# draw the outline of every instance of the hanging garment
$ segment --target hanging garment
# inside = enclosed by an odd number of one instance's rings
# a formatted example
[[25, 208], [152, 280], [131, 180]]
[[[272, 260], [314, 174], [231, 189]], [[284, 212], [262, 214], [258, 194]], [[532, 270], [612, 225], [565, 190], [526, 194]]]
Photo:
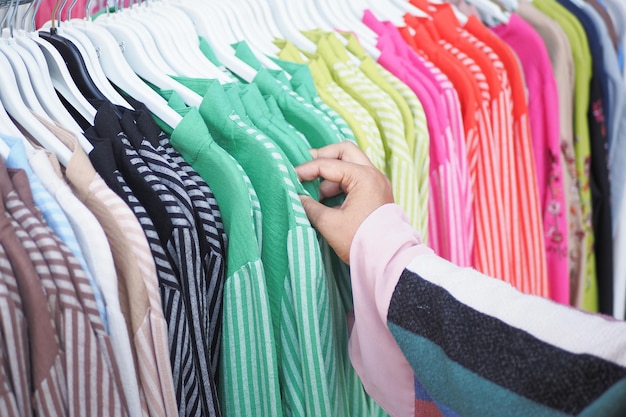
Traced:
[[[192, 361], [196, 374], [196, 397], [191, 401], [187, 401], [188, 412], [193, 412], [198, 407], [211, 415], [220, 415], [214, 377], [210, 370], [212, 355], [216, 354], [210, 350], [211, 336], [206, 333], [211, 315], [218, 313], [208, 311], [208, 304], [205, 300], [205, 279], [198, 235], [193, 219], [187, 218], [175, 196], [167, 189], [134, 149], [127, 136], [123, 131], [111, 105], [104, 104], [98, 108], [94, 130], [88, 133], [89, 137], [99, 150], [110, 149], [109, 158], [111, 165], [117, 167], [138, 200], [142, 203], [155, 225], [162, 242], [167, 242], [166, 253], [172, 264], [187, 310], [191, 344]], [[105, 160], [106, 154], [97, 156], [92, 152], [89, 157], [97, 168], [98, 161]]]
[[[24, 323], [23, 311], [19, 294], [13, 292], [15, 288], [11, 288], [7, 285], [12, 278], [7, 277], [7, 273], [12, 273], [10, 264], [5, 252], [1, 248], [0, 253], [2, 268], [0, 275], [0, 299], [2, 303], [1, 327], [3, 336], [8, 335], [13, 339], [16, 348], [11, 351], [4, 346], [0, 351], [0, 383], [2, 393], [0, 397], [0, 408], [4, 415], [12, 417], [30, 414], [29, 404], [23, 402], [24, 396], [31, 394], [25, 384], [27, 376], [26, 367], [26, 355], [27, 351], [23, 333], [21, 330]], [[16, 378], [8, 378], [12, 371]], [[22, 413], [17, 407], [21, 407]], [[18, 397], [20, 401], [18, 406]]]
[[505, 65], [511, 87], [513, 103], [513, 130], [515, 163], [510, 162], [508, 170], [514, 167], [514, 172], [509, 181], [516, 185], [511, 185], [511, 196], [513, 204], [513, 223], [514, 241], [512, 262], [513, 266], [513, 276], [522, 278], [517, 281], [524, 292], [546, 296], [548, 286], [545, 244], [538, 199], [537, 183], [528, 122], [528, 112], [522, 74], [517, 59], [512, 51], [498, 38], [491, 32], [475, 17], [470, 17], [464, 27], [478, 39], [489, 44]]
[[520, 59], [528, 92], [528, 108], [538, 187], [545, 236], [550, 298], [563, 304], [569, 304], [570, 297], [567, 255], [567, 233], [565, 193], [562, 177], [564, 173], [560, 155], [559, 122], [553, 118], [553, 112], [559, 108], [557, 89], [548, 55], [542, 40], [532, 28], [518, 16], [512, 15], [508, 24], [497, 26], [491, 29], [502, 39], [510, 45]]
[[[43, 304], [51, 311], [59, 343], [59, 352], [65, 356], [59, 382], [64, 381], [68, 386], [58, 386], [53, 389], [66, 390], [66, 397], [55, 405], [42, 399], [39, 407], [60, 407], [77, 410], [94, 407], [101, 413], [120, 416], [127, 415], [128, 406], [122, 388], [118, 364], [96, 307], [95, 298], [84, 272], [70, 251], [43, 221], [35, 207], [29, 185], [29, 180], [23, 170], [10, 179], [4, 163], [1, 163], [0, 173], [3, 177], [0, 183], [5, 207], [12, 220], [13, 227], [16, 232], [15, 237], [27, 243], [24, 247], [27, 257], [22, 259], [33, 264], [22, 264], [20, 274], [31, 274], [47, 290], [48, 302]], [[11, 258], [11, 262], [20, 262], [15, 258]]]
[[575, 72], [571, 46], [567, 36], [561, 27], [526, 1], [522, 1], [518, 10], [519, 15], [534, 27], [543, 39], [550, 57], [559, 95], [559, 104], [561, 160], [564, 166], [563, 183], [566, 200], [566, 208], [565, 213], [568, 221], [567, 244], [568, 252], [570, 305], [573, 301], [573, 291], [577, 282], [581, 282], [584, 276], [586, 258], [583, 245], [579, 237], [584, 234], [583, 227], [582, 210], [576, 170], [576, 160], [574, 148], [573, 112]]
[[[9, 354], [5, 358], [12, 361], [8, 364], [2, 363], [8, 374], [15, 372], [10, 379], [14, 403], [8, 404], [9, 412], [12, 408], [18, 415], [33, 415], [34, 411], [43, 413], [62, 414], [69, 403], [67, 388], [63, 380], [65, 373], [62, 356], [66, 353], [62, 350], [56, 335], [55, 320], [48, 306], [49, 294], [53, 287], [46, 291], [38, 277], [26, 250], [18, 239], [11, 219], [6, 213], [3, 200], [1, 208], [5, 213], [1, 218], [0, 240], [3, 248], [1, 252], [4, 257], [2, 264], [2, 274], [7, 290], [16, 310], [16, 324], [22, 325], [3, 328], [3, 334], [7, 338], [13, 334], [14, 350], [2, 349]], [[71, 359], [80, 354], [80, 347], [69, 352]], [[31, 355], [29, 345], [39, 348]], [[35, 245], [30, 248], [36, 253], [38, 249]], [[28, 372], [28, 363], [35, 372]], [[3, 322], [6, 317], [3, 310]]]
[[373, 60], [362, 48], [357, 39], [352, 34], [343, 34], [348, 40], [347, 49], [357, 57], [361, 62], [360, 68], [366, 76], [379, 85], [394, 100], [402, 114], [405, 131], [405, 138], [409, 146], [409, 155], [413, 161], [418, 183], [418, 224], [416, 228], [424, 240], [428, 242], [428, 216], [421, 213], [427, 213], [429, 194], [427, 164], [423, 163], [424, 159], [428, 158], [428, 131], [425, 113], [422, 105], [414, 92], [400, 80], [381, 65]]
[[[569, 38], [574, 59], [575, 69], [574, 124], [576, 163], [576, 169], [582, 208], [583, 225], [585, 232], [583, 239], [586, 259], [584, 280], [577, 282], [571, 289], [572, 305], [589, 309], [594, 309], [595, 304], [592, 300], [595, 293], [596, 280], [595, 254], [593, 240], [591, 188], [589, 181], [591, 157], [590, 150], [589, 122], [587, 116], [587, 110], [589, 106], [589, 84], [591, 77], [591, 57], [588, 44], [582, 27], [569, 12], [557, 3], [550, 0], [540, 0], [532, 3], [539, 10], [559, 23]], [[587, 304], [583, 307], [583, 295], [586, 291], [591, 304]]]
[[121, 306], [130, 334], [139, 380], [139, 385], [145, 399], [142, 407], [150, 412], [169, 416], [177, 414], [176, 400], [171, 367], [169, 366], [168, 329], [164, 319], [159, 293], [155, 263], [143, 230], [130, 208], [107, 185], [101, 176], [97, 174], [93, 166], [72, 135], [58, 136], [72, 152], [72, 158], [65, 171], [66, 178], [79, 198], [94, 214], [102, 226], [109, 241], [118, 278]]
[[[379, 46], [383, 52], [378, 61], [399, 77], [409, 77], [405, 80], [417, 94], [424, 93], [419, 97], [426, 112], [431, 140], [429, 146], [430, 189], [429, 194], [429, 228], [430, 244], [448, 257], [457, 257], [460, 264], [469, 264], [473, 242], [471, 226], [471, 213], [463, 203], [468, 201], [469, 195], [468, 191], [469, 179], [464, 168], [457, 165], [459, 160], [454, 156], [465, 154], [463, 147], [462, 132], [450, 126], [460, 121], [458, 98], [446, 76], [435, 67], [408, 49], [394, 27], [388, 25], [378, 27], [385, 35], [379, 39]], [[460, 135], [455, 137], [454, 132]]]
[[576, 17], [584, 29], [588, 41], [592, 59], [592, 74], [590, 88], [590, 105], [588, 113], [590, 132], [591, 162], [591, 169], [590, 173], [592, 182], [591, 192], [593, 203], [593, 215], [592, 224], [594, 228], [597, 283], [597, 295], [592, 299], [599, 302], [598, 309], [607, 314], [611, 314], [612, 308], [612, 270], [613, 266], [612, 255], [611, 218], [610, 195], [610, 185], [608, 176], [607, 149], [608, 140], [612, 128], [611, 124], [614, 116], [606, 74], [600, 34], [590, 18], [584, 11], [568, 1], [559, 2]]
[[40, 210], [45, 220], [53, 230], [70, 249], [74, 255], [79, 261], [83, 270], [86, 274], [92, 287], [100, 315], [106, 329], [106, 313], [100, 289], [99, 289], [87, 267], [79, 244], [67, 218], [58, 204], [55, 200], [45, 189], [33, 173], [30, 167], [26, 153], [22, 145], [19, 144], [19, 139], [3, 137], [3, 140], [11, 147], [12, 151], [7, 159], [7, 166], [11, 168], [25, 169], [28, 174], [36, 203]]
[[[105, 234], [94, 215], [84, 206], [72, 192], [68, 185], [57, 175], [45, 152], [40, 150], [30, 157], [30, 162], [34, 172], [41, 180], [42, 184], [57, 200], [72, 223], [74, 230], [83, 250], [87, 261], [102, 291], [103, 297], [106, 303], [106, 314], [109, 321], [109, 332], [114, 353], [120, 366], [120, 375], [131, 416], [141, 415], [141, 405], [136, 368], [129, 339], [129, 334], [120, 305], [117, 278], [109, 244]], [[52, 131], [54, 126], [47, 126]], [[44, 125], [48, 122], [41, 120]]]
[[[264, 269], [260, 259], [261, 241], [261, 214], [258, 199], [250, 181], [240, 165], [213, 140], [197, 109], [190, 108], [180, 112], [185, 115], [183, 120], [171, 133], [171, 143], [210, 186], [223, 214], [225, 232], [229, 237], [226, 278], [224, 289], [223, 314], [223, 340], [220, 372], [219, 391], [221, 406], [227, 416], [251, 413], [257, 410], [269, 415], [283, 415], [280, 397], [278, 366], [270, 317], [270, 309]], [[249, 366], [250, 355], [257, 358], [254, 366]], [[238, 340], [249, 340], [250, 344], [240, 344]], [[240, 376], [242, 372], [246, 372], [247, 379]]]

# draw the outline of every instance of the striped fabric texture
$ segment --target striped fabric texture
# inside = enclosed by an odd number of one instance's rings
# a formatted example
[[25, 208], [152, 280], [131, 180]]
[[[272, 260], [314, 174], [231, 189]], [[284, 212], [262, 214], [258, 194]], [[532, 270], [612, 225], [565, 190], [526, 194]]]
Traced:
[[[106, 303], [106, 312], [109, 319], [109, 332], [113, 348], [120, 366], [120, 376], [131, 416], [141, 415], [141, 404], [136, 370], [129, 338], [129, 334], [120, 304], [117, 278], [109, 244], [105, 234], [96, 218], [77, 198], [66, 183], [55, 174], [55, 170], [44, 151], [38, 151], [29, 158], [34, 173], [40, 178], [42, 184], [56, 199], [70, 221], [81, 246], [87, 262], [102, 292], [103, 297]], [[72, 135], [67, 131], [43, 120], [39, 120], [57, 136]]]
[[102, 226], [109, 241], [121, 290], [132, 302], [121, 303], [132, 339], [133, 352], [137, 369], [144, 413], [171, 416], [178, 415], [175, 393], [169, 357], [167, 328], [163, 315], [156, 279], [155, 263], [142, 228], [129, 208], [107, 185], [95, 171], [88, 158], [81, 150], [76, 140], [64, 142], [73, 153], [66, 170], [67, 179], [80, 199], [94, 214]]
[[[385, 156], [379, 132], [374, 120], [358, 102], [337, 85], [333, 79], [328, 67], [320, 56], [310, 57], [308, 64], [320, 98], [327, 105], [341, 116], [348, 126], [360, 148], [366, 153], [376, 167], [383, 172], [385, 168]], [[286, 41], [285, 46], [278, 56], [282, 59], [289, 61], [298, 50]]]
[[[282, 415], [277, 364], [264, 269], [260, 259], [261, 240], [262, 236], [260, 223], [256, 224], [255, 218], [261, 220], [259, 203], [254, 189], [238, 163], [214, 142], [197, 110], [191, 108], [170, 136], [171, 144], [210, 186], [223, 214], [224, 229], [229, 237], [229, 249], [227, 253], [227, 267], [224, 294], [222, 323], [223, 331], [219, 378], [219, 393], [223, 414], [228, 415]], [[256, 366], [250, 366], [251, 357]], [[250, 343], [239, 343], [243, 339]]]
[[155, 297], [150, 297], [150, 303], [163, 309], [162, 314], [167, 327], [167, 338], [172, 377], [174, 384], [179, 415], [187, 415], [187, 409], [196, 410], [199, 396], [197, 377], [193, 369], [193, 363], [183, 359], [192, 355], [192, 348], [186, 309], [180, 289], [180, 285], [165, 251], [152, 221], [143, 205], [139, 202], [118, 171], [116, 177], [120, 187], [120, 196], [132, 211], [142, 228], [154, 259], [155, 270], [158, 281], [159, 290]]
[[[67, 395], [65, 405], [70, 412], [78, 414], [92, 412], [98, 414], [116, 416], [128, 415], [128, 408], [122, 387], [119, 372], [119, 367], [108, 336], [103, 327], [89, 283], [79, 264], [70, 251], [51, 230], [33, 213], [34, 206], [28, 207], [12, 188], [5, 169], [0, 175], [5, 175], [5, 181], [1, 181], [7, 211], [11, 213], [14, 227], [20, 240], [26, 242], [24, 246], [44, 288], [57, 291], [54, 301], [57, 305], [55, 323], [64, 356], [65, 372], [63, 376], [66, 385]], [[16, 191], [27, 197], [30, 192], [27, 179], [23, 178]]]
[[[137, 128], [132, 114], [126, 112], [122, 117], [122, 127], [127, 136], [132, 142], [135, 149], [151, 171], [169, 191], [197, 236], [199, 243], [198, 248], [202, 263], [202, 273], [197, 283], [199, 311], [206, 311], [205, 336], [212, 352], [210, 366], [211, 375], [217, 375], [221, 335], [220, 311], [221, 312], [224, 271], [221, 253], [211, 251], [212, 244], [219, 241], [214, 237], [212, 242], [211, 237], [206, 231], [214, 236], [217, 234], [206, 209], [203, 195], [194, 183], [188, 179], [185, 173], [179, 170], [164, 157], [165, 152], [160, 153], [143, 135]], [[188, 181], [184, 183], [180, 173], [184, 175]], [[195, 208], [199, 205], [204, 211], [199, 211]], [[192, 193], [194, 198], [192, 203]]]
[[[509, 77], [513, 102], [513, 149], [511, 153], [509, 169], [514, 166], [512, 185], [512, 217], [514, 232], [512, 266], [513, 284], [523, 292], [549, 297], [549, 283], [547, 273], [545, 241], [537, 184], [537, 180], [530, 129], [528, 109], [523, 78], [516, 56], [509, 48], [481, 23], [475, 19], [470, 19], [467, 26], [469, 31], [479, 39], [490, 44], [502, 61]], [[508, 168], [502, 167], [503, 173]]]
[[[336, 320], [344, 320], [345, 309], [340, 305], [340, 311], [331, 311], [326, 300], [329, 282], [323, 270], [317, 238], [307, 219], [298, 196], [301, 191], [297, 178], [281, 150], [273, 142], [232, 112], [222, 87], [216, 81], [211, 83], [199, 111], [219, 142], [239, 160], [250, 177], [264, 210], [264, 251], [262, 255], [277, 353], [278, 367], [283, 412], [292, 415], [353, 415], [349, 406], [367, 407], [362, 389], [347, 383], [344, 373], [338, 370], [349, 368], [345, 347], [338, 344], [335, 338], [323, 336], [334, 333]], [[276, 166], [268, 171], [267, 166]], [[285, 218], [285, 209], [289, 215]]]
[[[7, 366], [5, 359], [5, 352], [0, 348], [0, 411], [4, 416], [11, 417], [16, 417], [25, 414], [20, 414], [14, 393], [11, 390], [10, 384], [11, 382], [8, 377], [6, 368]], [[1, 287], [4, 284], [0, 284]]]
[[415, 228], [420, 226], [420, 213], [418, 209], [418, 179], [408, 144], [404, 135], [402, 116], [398, 107], [389, 95], [370, 79], [357, 67], [352, 65], [345, 49], [334, 34], [323, 34], [319, 40], [317, 52], [324, 58], [332, 73], [340, 83], [343, 89], [347, 92], [365, 108], [374, 120], [380, 133], [385, 154], [385, 172], [391, 182], [395, 197], [399, 203], [409, 215]]
[[108, 328], [105, 307], [101, 292], [94, 280], [92, 275], [87, 266], [79, 244], [68, 220], [56, 201], [45, 189], [37, 178], [33, 173], [28, 162], [25, 149], [21, 139], [4, 136], [1, 138], [8, 144], [11, 149], [10, 153], [5, 162], [9, 168], [24, 169], [28, 175], [32, 190], [33, 196], [37, 204], [37, 206], [52, 229], [67, 245], [79, 261], [89, 280], [93, 288], [94, 295], [98, 306], [98, 310], [105, 327]]
[[13, 416], [28, 416], [32, 415], [30, 382], [31, 378], [29, 374], [30, 360], [27, 356], [29, 352], [26, 336], [26, 319], [21, 296], [18, 291], [17, 283], [10, 263], [4, 248], [0, 247], [0, 332], [2, 339], [0, 346], [0, 386], [1, 392], [0, 409], [2, 415]]
[[[26, 249], [16, 235], [16, 231], [10, 223], [15, 223], [6, 212], [0, 217], [0, 242], [5, 249], [9, 263], [0, 265], [4, 279], [13, 301], [19, 309], [21, 299], [26, 325], [14, 329], [14, 338], [5, 340], [11, 342], [10, 346], [17, 348], [22, 347], [25, 357], [21, 360], [15, 351], [10, 358], [18, 360], [9, 372], [21, 372], [11, 377], [13, 381], [12, 386], [19, 415], [33, 415], [37, 413], [48, 415], [62, 415], [69, 409], [68, 388], [66, 383], [67, 377], [63, 363], [65, 359], [56, 332], [53, 315], [48, 307], [48, 295], [31, 262]], [[32, 255], [37, 257], [38, 248], [31, 243]], [[39, 348], [36, 355], [29, 349], [29, 345]], [[26, 354], [31, 354], [29, 362]], [[3, 203], [0, 209], [5, 210]], [[14, 408], [11, 404], [6, 407]], [[27, 378], [26, 382], [20, 378]], [[10, 333], [4, 334], [9, 337]]]
[[[407, 113], [402, 115], [405, 126], [405, 138], [409, 146], [409, 153], [413, 162], [418, 184], [417, 184], [419, 223], [416, 227], [425, 241], [428, 242], [428, 211], [429, 189], [428, 179], [429, 165], [429, 140], [427, 122], [422, 105], [414, 92], [405, 84], [381, 65], [373, 62], [364, 54], [362, 65], [366, 62], [371, 62], [380, 76], [396, 93], [399, 97], [394, 99], [401, 110], [405, 104]], [[407, 123], [413, 127], [407, 127]]]
[[[354, 323], [364, 329], [377, 321], [384, 322], [386, 329], [380, 329], [379, 340], [383, 341], [386, 334], [392, 335], [414, 373], [414, 381], [409, 383], [415, 394], [413, 414], [405, 410], [401, 415], [430, 416], [497, 416], [504, 414], [518, 416], [622, 416], [626, 410], [623, 399], [626, 394], [626, 323], [603, 316], [589, 314], [541, 297], [522, 293], [509, 284], [482, 274], [474, 269], [462, 268], [444, 260], [423, 244], [397, 205], [389, 203], [379, 208], [364, 221], [355, 237], [351, 251], [351, 269], [355, 294], [355, 312], [371, 319], [366, 323]], [[392, 378], [379, 386], [394, 385]], [[378, 369], [379, 365], [368, 364], [369, 370]], [[386, 238], [380, 238], [381, 229], [386, 231]]]
[[[428, 409], [429, 402], [434, 404], [442, 416], [479, 416], [507, 414], [523, 416], [534, 415], [543, 416], [588, 415], [619, 416], [626, 411], [623, 397], [626, 393], [626, 362], [618, 347], [625, 344], [623, 324], [592, 316], [586, 316], [570, 309], [562, 308], [543, 299], [521, 296], [508, 286], [469, 270], [462, 270], [432, 255], [425, 255], [409, 265], [401, 277], [391, 299], [388, 316], [389, 328], [416, 372], [416, 415], [421, 415], [417, 407]], [[608, 334], [612, 343], [596, 344]], [[441, 331], [441, 327], [454, 328], [455, 332]], [[576, 337], [585, 328], [585, 339]], [[533, 311], [532, 317], [524, 316], [527, 311]], [[449, 376], [440, 378], [441, 372]], [[474, 387], [470, 392], [466, 386]]]
[[187, 319], [190, 324], [193, 360], [196, 376], [199, 380], [199, 396], [197, 405], [188, 405], [191, 413], [195, 413], [199, 409], [211, 416], [220, 416], [214, 377], [211, 373], [211, 358], [214, 353], [210, 349], [211, 341], [206, 333], [210, 319], [210, 313], [206, 309], [207, 304], [203, 299], [204, 278], [201, 272], [202, 264], [198, 236], [195, 226], [191, 224], [175, 198], [154, 174], [134, 149], [124, 133], [120, 132], [117, 138], [121, 143], [129, 161], [146, 182], [158, 196], [166, 211], [173, 226], [172, 235], [167, 237], [166, 253], [172, 260], [172, 265], [177, 273], [182, 290], [183, 297], [189, 309]]

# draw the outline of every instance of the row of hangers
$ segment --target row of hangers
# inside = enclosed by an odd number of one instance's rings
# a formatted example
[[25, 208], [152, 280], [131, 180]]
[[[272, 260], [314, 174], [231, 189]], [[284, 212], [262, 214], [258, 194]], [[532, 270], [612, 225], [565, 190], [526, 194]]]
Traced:
[[[70, 18], [77, 0], [73, 0], [64, 19], [60, 16], [68, 0], [56, 2], [52, 19], [36, 32], [34, 18], [40, 2], [30, 3], [28, 11], [16, 26], [19, 0], [12, 0], [0, 24], [3, 29], [0, 45], [0, 66], [7, 69], [0, 78], [0, 133], [23, 138], [13, 119], [43, 146], [54, 153], [63, 165], [67, 165], [71, 155], [69, 150], [34, 117], [31, 110], [47, 120], [59, 123], [77, 135], [84, 150], [88, 152], [93, 148], [84, 136], [82, 127], [61, 102], [66, 102], [76, 115], [89, 124], [93, 123], [96, 111], [87, 98], [94, 100], [107, 100], [119, 106], [132, 108], [113, 85], [143, 103], [158, 117], [173, 128], [180, 122], [181, 116], [169, 107], [164, 99], [142, 81], [145, 80], [161, 89], [176, 91], [188, 106], [200, 106], [203, 97], [172, 79], [172, 75], [216, 79], [223, 83], [232, 82], [234, 75], [248, 82], [253, 81], [258, 71], [235, 57], [230, 44], [246, 39], [262, 64], [269, 68], [278, 68], [270, 58], [279, 50], [273, 43], [276, 38], [288, 39], [304, 52], [315, 53], [316, 46], [300, 31], [314, 29], [353, 31], [357, 35], [364, 47], [376, 59], [378, 55], [375, 34], [361, 22], [363, 10], [369, 7], [379, 18], [401, 24], [404, 13], [427, 17], [425, 13], [404, 0], [236, 0], [225, 2], [218, 0], [163, 0], [138, 3], [123, 8], [117, 3], [112, 11], [108, 9], [92, 21], [91, 14], [93, 0], [87, 1], [85, 19]], [[206, 38], [220, 61], [231, 73], [225, 72], [204, 56], [199, 48], [198, 34]], [[0, 154], [6, 158], [10, 149], [0, 141]], [[496, 7], [492, 0], [467, 0], [477, 5], [486, 2]], [[498, 0], [513, 8], [518, 0]], [[27, 29], [27, 15], [33, 16]]]

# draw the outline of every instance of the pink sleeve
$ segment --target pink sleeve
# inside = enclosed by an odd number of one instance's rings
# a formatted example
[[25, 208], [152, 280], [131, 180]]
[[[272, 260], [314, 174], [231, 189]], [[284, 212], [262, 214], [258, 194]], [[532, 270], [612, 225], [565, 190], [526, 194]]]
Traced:
[[352, 364], [362, 380], [365, 389], [387, 412], [395, 417], [413, 416], [415, 407], [414, 376], [411, 368], [387, 327], [387, 313], [392, 295], [403, 270], [416, 256], [433, 253], [430, 249], [422, 243], [417, 233], [410, 225], [406, 216], [400, 207], [394, 204], [388, 204], [379, 208], [366, 219], [359, 228], [352, 243], [350, 254], [350, 263], [354, 305], [354, 325], [350, 336], [349, 349]]

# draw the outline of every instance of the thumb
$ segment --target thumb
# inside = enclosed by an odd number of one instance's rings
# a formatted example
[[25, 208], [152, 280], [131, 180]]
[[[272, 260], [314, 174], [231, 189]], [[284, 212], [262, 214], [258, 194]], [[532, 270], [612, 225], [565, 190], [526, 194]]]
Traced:
[[324, 234], [325, 228], [332, 227], [330, 220], [333, 213], [336, 209], [330, 208], [324, 205], [310, 197], [301, 195], [300, 198], [304, 209], [311, 223], [320, 233]]

